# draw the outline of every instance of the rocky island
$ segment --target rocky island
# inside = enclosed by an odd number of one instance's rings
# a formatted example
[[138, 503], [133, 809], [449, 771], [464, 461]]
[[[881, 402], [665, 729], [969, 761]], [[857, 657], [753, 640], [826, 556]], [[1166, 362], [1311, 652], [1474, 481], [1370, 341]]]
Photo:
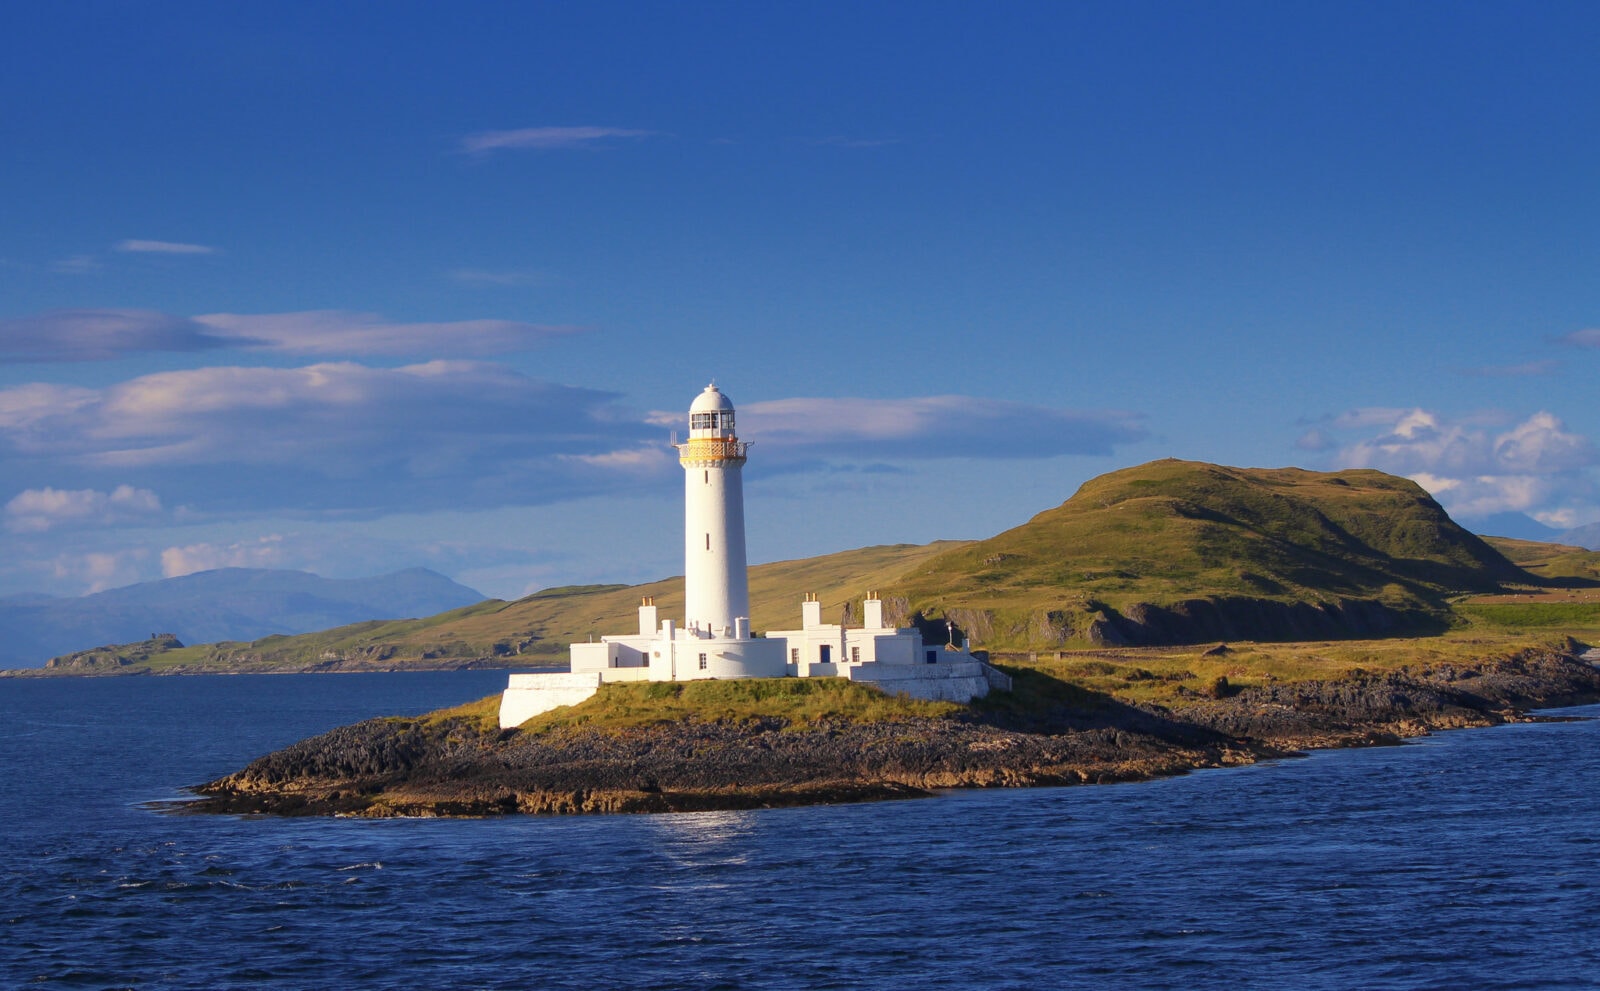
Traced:
[[[588, 701], [544, 712], [511, 729], [497, 725], [498, 697], [416, 718], [374, 719], [306, 740], [196, 789], [195, 811], [381, 816], [675, 810], [767, 806], [920, 795], [934, 789], [1126, 781], [1275, 757], [1311, 748], [1389, 743], [1430, 731], [1518, 720], [1532, 707], [1600, 700], [1600, 674], [1588, 643], [1600, 641], [1600, 554], [1553, 545], [1484, 540], [1460, 528], [1418, 485], [1380, 472], [1241, 469], [1166, 459], [1090, 480], [1068, 501], [1011, 530], [983, 541], [874, 548], [750, 569], [751, 610], [758, 625], [802, 590], [836, 605], [843, 625], [859, 625], [862, 589], [892, 590], [874, 605], [923, 630], [930, 644], [970, 637], [1013, 684], [964, 704], [897, 697], [845, 680], [795, 678], [606, 683]], [[672, 616], [683, 600], [671, 580], [650, 586], [553, 589], [514, 603], [486, 603], [429, 620], [337, 630], [245, 650], [256, 662], [316, 655], [330, 666], [376, 650], [401, 660], [556, 660], [553, 649], [620, 624], [641, 592]], [[156, 656], [151, 665], [226, 664], [226, 645], [202, 656], [189, 647]]]
[[[497, 697], [415, 718], [376, 719], [334, 730], [254, 761], [237, 773], [198, 787], [189, 811], [364, 816], [476, 816], [523, 813], [653, 812], [764, 807], [920, 796], [942, 788], [1057, 785], [1127, 781], [1279, 757], [1309, 748], [1384, 744], [1440, 729], [1491, 725], [1524, 717], [1527, 707], [1600, 701], [1600, 670], [1584, 658], [1585, 645], [1567, 641], [1526, 647], [1503, 656], [1296, 681], [1235, 688], [1219, 675], [1205, 694], [1168, 694], [1168, 704], [1122, 700], [1051, 674], [1051, 665], [1008, 667], [1017, 687], [964, 706], [891, 698], [870, 687], [839, 681], [766, 680], [609, 685], [587, 703], [538, 717], [516, 730], [497, 729]], [[1096, 664], [1136, 683], [1169, 677], [1151, 669], [1191, 663], [1200, 655], [1126, 653], [1105, 660], [1061, 662], [1067, 667]], [[1369, 662], [1402, 657], [1403, 646], [1368, 652]], [[1291, 655], [1265, 651], [1267, 667]]]

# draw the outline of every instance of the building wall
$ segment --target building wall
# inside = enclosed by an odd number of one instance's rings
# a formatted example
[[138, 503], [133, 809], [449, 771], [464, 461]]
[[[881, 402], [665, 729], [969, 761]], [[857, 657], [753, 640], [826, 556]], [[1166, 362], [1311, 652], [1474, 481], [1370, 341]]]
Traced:
[[601, 675], [597, 672], [582, 673], [514, 674], [509, 676], [507, 689], [503, 692], [499, 713], [499, 725], [503, 730], [515, 727], [536, 715], [564, 705], [576, 705], [593, 696], [601, 684]]
[[717, 635], [732, 627], [735, 617], [749, 617], [749, 605], [742, 489], [742, 468], [738, 466], [685, 462], [685, 563], [686, 621], [692, 626], [697, 624]]
[[787, 673], [784, 641], [765, 638], [701, 638], [680, 630], [674, 640], [658, 639], [650, 645], [649, 668], [651, 680], [680, 681], [719, 678], [784, 677]]

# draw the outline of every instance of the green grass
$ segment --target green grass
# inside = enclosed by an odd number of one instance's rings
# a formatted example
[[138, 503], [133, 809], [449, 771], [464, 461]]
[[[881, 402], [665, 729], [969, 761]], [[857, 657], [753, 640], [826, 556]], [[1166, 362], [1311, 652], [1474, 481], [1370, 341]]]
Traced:
[[827, 722], [874, 723], [947, 716], [962, 711], [962, 705], [889, 696], [876, 688], [839, 679], [808, 679], [780, 678], [681, 682], [617, 683], [602, 685], [594, 697], [576, 706], [562, 707], [534, 717], [521, 726], [524, 732], [542, 733], [565, 727], [583, 727], [614, 731], [685, 720], [733, 724], [768, 722], [796, 730]]
[[1600, 553], [1579, 547], [1498, 537], [1485, 537], [1486, 542], [1522, 568], [1546, 580], [1559, 581], [1563, 579], [1575, 580], [1579, 583], [1600, 583]]
[[1490, 627], [1511, 630], [1554, 629], [1569, 631], [1593, 630], [1600, 627], [1600, 602], [1521, 602], [1491, 603], [1478, 601], [1456, 604], [1456, 611], [1476, 623]]

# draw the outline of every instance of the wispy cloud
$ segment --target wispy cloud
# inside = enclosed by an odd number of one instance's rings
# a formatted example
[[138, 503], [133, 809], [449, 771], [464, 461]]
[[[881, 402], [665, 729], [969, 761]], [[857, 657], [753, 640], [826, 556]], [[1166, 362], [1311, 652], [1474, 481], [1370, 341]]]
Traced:
[[525, 270], [502, 270], [456, 269], [448, 273], [448, 278], [466, 285], [514, 287], [518, 286], [539, 285], [549, 281], [549, 277], [542, 272]]
[[161, 351], [195, 351], [229, 346], [232, 342], [190, 319], [146, 310], [122, 309], [76, 309], [0, 320], [0, 363], [104, 361], [138, 353]]
[[[748, 403], [739, 407], [740, 434], [761, 444], [764, 450], [789, 458], [835, 457], [861, 461], [961, 457], [984, 458], [1041, 458], [1072, 454], [1108, 455], [1118, 445], [1135, 442], [1148, 436], [1139, 414], [1129, 412], [1069, 410], [967, 396], [945, 395], [899, 399], [838, 398], [797, 398]], [[682, 413], [657, 412], [651, 415], [651, 423], [679, 426]]]
[[263, 568], [284, 567], [286, 563], [285, 547], [282, 534], [270, 534], [253, 539], [223, 544], [207, 542], [165, 548], [160, 555], [162, 576], [166, 578], [178, 577], [202, 571], [231, 567], [248, 568]]
[[[537, 381], [503, 366], [469, 361], [435, 361], [395, 368], [378, 368], [345, 361], [294, 368], [216, 367], [155, 373], [99, 388], [37, 384], [0, 389], [0, 473], [23, 489], [105, 489], [108, 476], [126, 485], [160, 491], [199, 514], [363, 512], [537, 504], [638, 483], [640, 460], [599, 457], [657, 440], [659, 432], [614, 407], [613, 393]], [[40, 496], [22, 508], [40, 517]]]
[[376, 314], [339, 311], [311, 311], [275, 314], [214, 314], [186, 317], [135, 309], [85, 309], [56, 311], [0, 321], [0, 363], [104, 361], [154, 351], [197, 351], [224, 348], [319, 356], [483, 356], [527, 351], [553, 338], [580, 332], [578, 328], [493, 319], [413, 323], [390, 321]]
[[461, 139], [461, 150], [470, 154], [485, 154], [495, 150], [514, 149], [554, 150], [592, 148], [613, 139], [635, 139], [655, 136], [655, 131], [596, 126], [574, 126], [570, 127], [539, 127], [509, 130], [477, 132]]
[[78, 254], [51, 263], [49, 269], [56, 274], [73, 275], [89, 274], [100, 270], [102, 266], [100, 262], [93, 254]]
[[552, 338], [578, 333], [580, 328], [488, 319], [441, 322], [405, 323], [389, 321], [376, 314], [339, 311], [308, 311], [279, 314], [250, 315], [221, 313], [196, 316], [193, 321], [241, 347], [306, 355], [417, 355], [438, 354], [472, 356], [512, 353], [529, 350]]
[[1553, 359], [1547, 359], [1518, 364], [1482, 366], [1473, 368], [1462, 369], [1461, 374], [1476, 377], [1501, 378], [1534, 377], [1552, 374], [1560, 368], [1560, 362]]
[[40, 533], [60, 528], [100, 527], [137, 522], [155, 522], [165, 518], [160, 499], [154, 491], [120, 484], [108, 493], [92, 489], [60, 490], [48, 487], [25, 490], [10, 500], [4, 508], [5, 525], [8, 530], [19, 533]]
[[1568, 345], [1587, 348], [1600, 348], [1600, 327], [1577, 330], [1562, 336], [1557, 341]]
[[116, 251], [128, 253], [149, 253], [175, 255], [209, 255], [218, 253], [218, 248], [198, 244], [136, 239], [125, 239], [115, 246]]

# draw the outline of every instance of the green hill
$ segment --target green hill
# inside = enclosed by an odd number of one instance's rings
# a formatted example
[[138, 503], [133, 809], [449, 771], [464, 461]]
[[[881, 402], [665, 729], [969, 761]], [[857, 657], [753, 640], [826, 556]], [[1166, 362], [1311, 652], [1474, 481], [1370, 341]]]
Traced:
[[1217, 639], [1309, 639], [1427, 631], [1447, 624], [1449, 595], [1497, 590], [1502, 584], [1540, 581], [1454, 522], [1424, 490], [1407, 480], [1369, 470], [1321, 473], [1295, 469], [1243, 469], [1165, 459], [1087, 481], [1071, 499], [1012, 530], [931, 558], [896, 587], [920, 614], [953, 620], [986, 646], [1028, 648], [1095, 643], [1189, 643]]

